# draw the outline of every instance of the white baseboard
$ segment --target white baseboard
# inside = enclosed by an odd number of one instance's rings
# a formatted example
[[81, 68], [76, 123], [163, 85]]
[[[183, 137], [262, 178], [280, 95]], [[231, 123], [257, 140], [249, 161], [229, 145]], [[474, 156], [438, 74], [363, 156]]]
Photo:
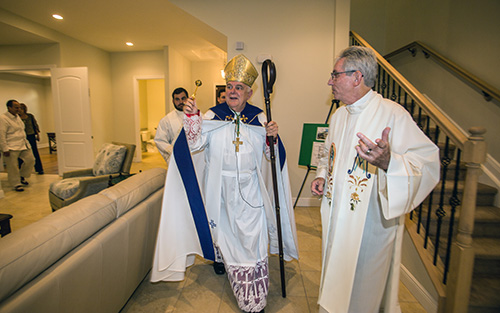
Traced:
[[436, 298], [435, 300], [432, 296], [420, 283], [406, 268], [404, 265], [401, 265], [400, 277], [400, 281], [402, 281], [405, 286], [426, 311], [430, 313], [438, 313], [438, 303]]

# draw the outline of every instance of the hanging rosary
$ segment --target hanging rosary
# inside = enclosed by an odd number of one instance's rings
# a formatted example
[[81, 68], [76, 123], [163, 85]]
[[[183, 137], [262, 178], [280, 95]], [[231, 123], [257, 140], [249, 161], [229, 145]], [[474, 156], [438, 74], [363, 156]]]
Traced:
[[240, 139], [240, 116], [237, 112], [236, 115], [236, 122], [235, 120], [236, 128], [236, 140], [232, 141], [232, 142], [235, 146], [235, 152], [239, 152], [239, 146], [243, 144], [242, 140], [241, 142]]

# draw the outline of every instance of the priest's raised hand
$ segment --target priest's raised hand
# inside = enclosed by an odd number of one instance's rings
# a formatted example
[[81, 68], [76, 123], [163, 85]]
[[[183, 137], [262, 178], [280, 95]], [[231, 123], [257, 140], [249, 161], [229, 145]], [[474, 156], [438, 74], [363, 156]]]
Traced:
[[386, 127], [382, 133], [382, 138], [376, 139], [374, 143], [367, 137], [361, 133], [357, 133], [358, 138], [360, 138], [359, 143], [355, 148], [357, 152], [363, 159], [385, 171], [386, 171], [389, 165], [391, 155], [389, 141], [388, 137], [390, 132], [390, 127]]

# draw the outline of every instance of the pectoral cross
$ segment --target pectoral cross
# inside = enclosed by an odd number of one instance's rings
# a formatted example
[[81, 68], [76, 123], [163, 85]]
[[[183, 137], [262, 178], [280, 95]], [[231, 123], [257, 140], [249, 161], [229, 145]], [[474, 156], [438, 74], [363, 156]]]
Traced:
[[232, 141], [232, 142], [235, 146], [235, 152], [239, 152], [239, 146], [243, 144], [243, 142], [239, 140], [241, 139], [238, 137], [237, 136], [236, 140]]
[[235, 124], [236, 140], [233, 140], [232, 142], [235, 146], [235, 152], [239, 152], [239, 146], [243, 144], [242, 140], [241, 142], [240, 139], [240, 114], [238, 113], [236, 113], [236, 118], [234, 122]]

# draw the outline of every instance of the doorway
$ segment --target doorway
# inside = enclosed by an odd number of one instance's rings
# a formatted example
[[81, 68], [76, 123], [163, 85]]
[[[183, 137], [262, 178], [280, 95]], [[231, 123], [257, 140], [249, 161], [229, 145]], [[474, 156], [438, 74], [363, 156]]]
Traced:
[[[54, 108], [52, 100], [50, 65], [43, 65], [39, 66], [0, 66], [0, 104], [4, 111], [7, 100], [14, 99], [26, 104], [28, 108], [28, 112], [34, 115], [40, 128], [40, 140], [37, 144], [44, 168], [45, 174], [58, 174], [57, 157], [57, 152], [49, 153], [49, 142], [47, 133], [55, 132], [54, 119]], [[0, 171], [6, 171], [3, 167], [3, 158], [0, 163]]]
[[154, 77], [137, 77], [136, 80], [135, 102], [136, 114], [136, 130], [137, 146], [135, 159], [138, 163], [151, 154], [159, 154], [154, 143], [154, 138], [159, 121], [166, 115], [165, 96], [165, 79], [161, 76], [156, 76]]

